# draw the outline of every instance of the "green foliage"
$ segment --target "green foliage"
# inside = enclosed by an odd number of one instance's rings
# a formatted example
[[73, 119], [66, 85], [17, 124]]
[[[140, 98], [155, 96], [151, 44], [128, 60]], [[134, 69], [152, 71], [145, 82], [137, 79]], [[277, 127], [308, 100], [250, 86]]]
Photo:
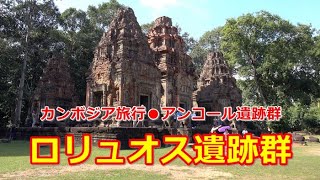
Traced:
[[287, 112], [286, 113], [285, 119], [287, 119], [288, 123], [287, 123], [291, 130], [305, 130], [312, 133], [320, 133], [320, 107], [318, 103], [312, 103], [310, 106], [299, 103], [295, 104], [288, 108]]
[[[54, 29], [58, 27], [58, 19], [59, 13], [53, 1], [8, 1], [2, 4], [0, 20], [4, 22], [1, 29], [1, 46], [4, 47], [0, 49], [2, 55], [1, 62], [4, 75], [3, 78], [4, 80], [1, 84], [1, 88], [4, 92], [0, 104], [1, 107], [0, 114], [4, 116], [0, 119], [5, 122], [0, 125], [5, 126], [13, 117], [15, 108], [13, 104], [20, 101], [22, 105], [21, 115], [22, 113], [21, 119], [25, 119], [27, 115], [29, 105], [28, 104], [32, 95], [32, 93], [41, 74], [50, 50], [52, 46], [56, 41], [50, 34]], [[19, 99], [16, 101], [17, 94], [21, 93], [18, 89], [19, 78], [24, 75], [26, 80], [22, 82], [23, 99]], [[22, 70], [22, 65], [25, 60], [26, 64], [26, 69]]]
[[303, 127], [308, 131], [312, 133], [320, 134], [320, 108], [319, 103], [313, 103], [308, 109], [305, 115], [302, 124], [303, 122]]
[[[15, 100], [17, 96], [20, 77], [24, 74], [25, 78], [23, 85], [23, 93], [21, 117], [22, 125], [28, 115], [28, 110], [31, 106], [32, 97], [34, 91], [46, 65], [48, 58], [55, 52], [63, 50], [64, 55], [69, 61], [72, 76], [74, 79], [80, 104], [84, 104], [85, 99], [86, 75], [89, 65], [93, 58], [94, 49], [102, 35], [103, 31], [107, 28], [111, 20], [118, 8], [122, 6], [115, 0], [101, 4], [97, 7], [89, 6], [88, 13], [71, 7], [61, 14], [55, 5], [53, 0], [33, 1], [23, 1], [19, 0], [13, 1], [7, 1], [1, 0], [0, 19], [1, 23], [0, 36], [0, 56], [1, 76], [0, 81], [1, 85], [0, 90], [0, 126], [5, 126], [14, 117], [15, 105]], [[26, 60], [26, 70], [22, 72], [22, 65], [24, 60]]]
[[142, 24], [141, 26], [142, 32], [146, 35], [147, 35], [150, 29], [154, 26], [154, 22], [152, 22], [150, 23]]
[[281, 105], [286, 115], [281, 122], [273, 123], [273, 128], [281, 131], [291, 129], [296, 129], [296, 122], [292, 121], [294, 114], [290, 108], [294, 103], [300, 103], [304, 106], [309, 107], [314, 97], [319, 97], [320, 86], [314, 72], [314, 58], [311, 53], [314, 46], [313, 34], [314, 30], [309, 26], [299, 24], [294, 26], [289, 22], [277, 16], [264, 11], [253, 14], [248, 14], [241, 16], [236, 19], [229, 19], [222, 30], [221, 48], [223, 51], [227, 60], [236, 73], [245, 80], [241, 82], [241, 86], [244, 93], [244, 102], [248, 102], [265, 106], [270, 105]]
[[190, 51], [190, 55], [192, 58], [195, 65], [197, 74], [200, 74], [202, 68], [205, 60], [209, 51], [221, 50], [220, 49], [220, 47], [222, 35], [221, 33], [222, 27], [218, 27], [210, 31], [208, 31], [203, 35], [200, 38], [198, 42], [194, 42], [193, 46], [189, 49]]
[[65, 44], [65, 55], [69, 62], [71, 69], [71, 74], [75, 82], [76, 93], [79, 98], [79, 104], [85, 104], [86, 80], [86, 74], [88, 70], [90, 64], [93, 58], [93, 54], [96, 47], [103, 33], [108, 27], [118, 8], [123, 7], [123, 5], [119, 4], [116, 0], [112, 0], [106, 3], [99, 4], [98, 7], [93, 6], [89, 6], [87, 12], [73, 8], [69, 8], [63, 12], [61, 18], [64, 31], [60, 33], [63, 35], [63, 41]]
[[257, 92], [260, 95], [256, 101], [263, 104], [277, 104], [281, 105], [288, 104], [292, 101], [306, 101], [310, 102], [311, 95], [315, 94], [320, 87], [315, 82], [311, 75], [307, 65], [310, 57], [309, 52], [313, 46], [313, 42], [312, 37], [313, 31], [310, 26], [300, 25], [295, 26], [275, 15], [262, 11], [256, 14], [250, 14], [244, 15], [236, 19], [229, 19], [223, 29], [223, 33], [222, 48], [231, 66], [235, 68], [235, 72], [243, 78], [254, 80]]
[[183, 49], [186, 53], [190, 54], [191, 50], [194, 48], [197, 42], [188, 32], [182, 32], [182, 29], [178, 23], [176, 23], [175, 27], [177, 28], [178, 34], [182, 37], [185, 44], [184, 45], [184, 49]]
[[0, 75], [0, 85], [1, 83], [0, 90], [0, 127], [2, 127], [6, 126], [11, 119], [12, 112], [14, 111], [15, 103], [16, 102], [12, 101], [15, 97], [18, 77], [19, 72], [18, 70], [20, 67], [20, 61], [19, 57], [16, 56], [16, 52], [19, 51], [19, 47], [15, 46], [10, 46], [8, 41], [4, 40], [5, 39], [0, 39], [0, 70], [1, 68]]
[[190, 53], [190, 51], [194, 48], [196, 44], [196, 40], [192, 37], [191, 37], [189, 33], [185, 32], [180, 36], [183, 38], [185, 44], [184, 49], [185, 52]]
[[92, 25], [93, 25], [97, 28], [103, 31], [106, 31], [108, 27], [112, 20], [112, 19], [119, 8], [124, 6], [120, 4], [117, 0], [110, 0], [109, 2], [103, 3], [98, 5], [98, 7], [93, 6], [89, 6], [87, 12], [89, 18]]
[[63, 29], [64, 27], [64, 31], [69, 32], [77, 32], [82, 29], [87, 27], [88, 26], [90, 21], [89, 20], [87, 17], [87, 13], [81, 10], [78, 10], [74, 8], [69, 8], [64, 11], [61, 16], [62, 24], [61, 22]]
[[[283, 107], [284, 118], [279, 122], [270, 124], [274, 130], [279, 131], [298, 130], [302, 128], [307, 128], [305, 122], [303, 126], [301, 121], [307, 122], [306, 116], [300, 120], [293, 111], [296, 108], [294, 104], [301, 104], [305, 109], [309, 109], [312, 103], [315, 99], [320, 97], [320, 75], [319, 71], [320, 53], [320, 40], [319, 35], [315, 35], [314, 29], [310, 26], [300, 24], [294, 25], [278, 16], [264, 11], [251, 14], [246, 14], [236, 18], [229, 19], [225, 25], [214, 29], [203, 34], [199, 40], [191, 50], [190, 54], [195, 64], [198, 74], [201, 70], [205, 59], [209, 51], [222, 51], [229, 65], [233, 69], [233, 73], [239, 77], [237, 83], [242, 91], [244, 105], [279, 105]], [[309, 127], [317, 125], [313, 121], [308, 120]]]

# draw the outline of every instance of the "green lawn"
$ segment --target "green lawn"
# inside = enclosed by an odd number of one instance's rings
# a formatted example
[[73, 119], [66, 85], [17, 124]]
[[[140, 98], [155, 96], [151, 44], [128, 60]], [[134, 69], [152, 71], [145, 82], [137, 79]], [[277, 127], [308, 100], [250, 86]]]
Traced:
[[[54, 179], [127, 179], [135, 178], [142, 179], [234, 179], [299, 179], [319, 179], [320, 175], [320, 143], [308, 143], [308, 146], [293, 145], [294, 157], [290, 160], [288, 166], [261, 166], [259, 159], [251, 166], [230, 165], [232, 166], [221, 165], [211, 166], [207, 165], [187, 166], [178, 158], [169, 165], [165, 166], [160, 165], [158, 161], [159, 158], [170, 151], [171, 147], [167, 148], [156, 149], [155, 154], [155, 166], [145, 166], [142, 159], [133, 165], [103, 166], [94, 165], [94, 157], [99, 156], [104, 156], [108, 154], [108, 150], [94, 147], [90, 158], [85, 164], [78, 166], [68, 166], [66, 157], [63, 148], [61, 148], [61, 161], [60, 165], [53, 166], [41, 165], [34, 166], [29, 164], [29, 142], [15, 141], [11, 143], [0, 143], [0, 178], [17, 179], [41, 179], [45, 178]], [[121, 156], [127, 156], [135, 150], [121, 150]], [[41, 153], [45, 154], [49, 152], [47, 148], [42, 148]], [[187, 148], [186, 152], [193, 153], [191, 148]], [[76, 152], [81, 152], [80, 147], [76, 147]]]

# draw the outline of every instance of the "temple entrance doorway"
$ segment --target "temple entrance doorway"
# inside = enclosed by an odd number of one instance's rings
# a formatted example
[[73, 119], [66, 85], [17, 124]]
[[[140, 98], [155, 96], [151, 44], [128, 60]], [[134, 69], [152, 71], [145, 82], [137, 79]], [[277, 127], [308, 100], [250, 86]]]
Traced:
[[150, 109], [149, 96], [145, 95], [140, 95], [139, 104], [140, 106], [143, 105], [145, 106], [147, 111]]
[[102, 106], [102, 102], [103, 98], [102, 100], [103, 94], [101, 91], [97, 91], [99, 92], [94, 92], [93, 97], [93, 105], [94, 107], [98, 107]]

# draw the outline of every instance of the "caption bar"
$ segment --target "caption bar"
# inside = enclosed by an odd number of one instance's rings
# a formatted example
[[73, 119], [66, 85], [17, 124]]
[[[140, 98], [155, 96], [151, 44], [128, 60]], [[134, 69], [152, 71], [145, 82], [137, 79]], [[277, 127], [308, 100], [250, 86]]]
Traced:
[[174, 116], [178, 121], [183, 121], [189, 118], [194, 121], [205, 121], [206, 116], [210, 117], [218, 117], [222, 120], [232, 120], [236, 119], [238, 121], [262, 121], [266, 120], [271, 121], [279, 121], [282, 116], [282, 108], [279, 106], [258, 107], [252, 106], [254, 107], [245, 106], [237, 107], [235, 112], [232, 111], [232, 107], [225, 107], [223, 113], [216, 111], [206, 111], [204, 107], [193, 107], [192, 110], [186, 110], [180, 107], [161, 107], [160, 111], [154, 108], [147, 111], [144, 106], [133, 106], [132, 108], [124, 106], [112, 107], [93, 107], [77, 106], [68, 110], [58, 107], [56, 109], [46, 106], [40, 110], [42, 114], [40, 121], [52, 121], [56, 119], [58, 121], [63, 121], [67, 119], [78, 121], [91, 121], [99, 119], [103, 121], [110, 119], [113, 116], [115, 116], [115, 120], [120, 121], [143, 121], [147, 115], [149, 119], [154, 120], [159, 119], [161, 111], [161, 119], [166, 122], [170, 117]]
[[[188, 144], [189, 140], [188, 136], [178, 135], [167, 135], [163, 137], [162, 142], [167, 145], [173, 145], [174, 147], [171, 151], [159, 158], [159, 162], [163, 165], [167, 165], [178, 157], [187, 165], [195, 164], [193, 165], [204, 164], [211, 165], [224, 164], [228, 165], [233, 164], [248, 165], [252, 165], [258, 157], [261, 161], [261, 165], [288, 165], [288, 159], [293, 158], [292, 147], [292, 134], [262, 134], [260, 138], [254, 137], [250, 134], [245, 134], [243, 137], [238, 134], [230, 134], [226, 135], [220, 134], [205, 134], [203, 135], [197, 134], [193, 136], [194, 143], [191, 148], [186, 148]], [[121, 142], [118, 140], [113, 140], [107, 139], [98, 141], [98, 148], [106, 148], [106, 156], [99, 156], [95, 157], [94, 161], [96, 165], [123, 164], [127, 162], [131, 164], [143, 158], [146, 165], [153, 165], [155, 160], [154, 150], [161, 146], [161, 141], [155, 138], [153, 134], [145, 134], [144, 138], [140, 139], [130, 139], [128, 143], [130, 148], [137, 150], [126, 157], [120, 155], [120, 150]], [[30, 164], [60, 164], [60, 136], [34, 136], [30, 138]], [[75, 165], [84, 163], [90, 158], [92, 149], [92, 138], [90, 134], [82, 134], [82, 144], [80, 153], [75, 153], [75, 136], [68, 133], [65, 137], [65, 143], [64, 153], [67, 157], [69, 165]], [[41, 155], [40, 150], [42, 146], [49, 147], [49, 155]]]

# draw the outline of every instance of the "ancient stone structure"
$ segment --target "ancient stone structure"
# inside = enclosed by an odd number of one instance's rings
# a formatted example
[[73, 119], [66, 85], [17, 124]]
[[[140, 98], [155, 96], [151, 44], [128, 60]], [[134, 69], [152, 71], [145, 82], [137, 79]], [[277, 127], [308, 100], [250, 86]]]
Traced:
[[65, 109], [69, 109], [77, 105], [77, 98], [75, 94], [74, 83], [69, 72], [70, 71], [68, 62], [63, 56], [62, 54], [56, 53], [49, 59], [46, 67], [43, 72], [43, 74], [39, 81], [33, 97], [33, 101], [32, 110], [37, 112], [37, 114], [40, 114], [40, 109], [45, 106], [49, 106], [51, 108], [55, 108], [59, 106]]
[[155, 20], [154, 25], [148, 34], [148, 42], [152, 50], [155, 54], [155, 59], [159, 68], [161, 72], [161, 83], [164, 90], [161, 99], [161, 106], [167, 106], [181, 107], [190, 110], [193, 104], [192, 101], [192, 93], [195, 89], [196, 80], [195, 71], [192, 61], [191, 57], [187, 55], [184, 51], [184, 42], [181, 36], [179, 36], [178, 31], [176, 27], [172, 26], [172, 22], [170, 18], [163, 16]]
[[118, 11], [116, 16], [111, 23], [107, 32], [104, 33], [95, 51], [94, 58], [89, 70], [89, 76], [87, 79], [87, 83], [86, 106], [130, 106], [128, 107], [143, 105], [148, 109], [151, 108], [155, 108], [160, 109], [160, 100], [162, 92], [161, 79], [161, 75], [160, 71], [157, 67], [153, 52], [150, 50], [146, 36], [143, 34], [141, 29], [131, 8], [125, 8]]
[[191, 109], [192, 103], [192, 93], [194, 89], [195, 80], [193, 64], [190, 57], [183, 51], [184, 43], [182, 39], [178, 34], [177, 28], [172, 26], [171, 18], [163, 17], [156, 19], [154, 27], [149, 31], [148, 38], [143, 34], [132, 9], [128, 8], [124, 8], [119, 10], [115, 18], [110, 25], [108, 31], [105, 32], [95, 52], [95, 56], [89, 70], [89, 76], [87, 80], [86, 106], [135, 106], [144, 105], [147, 109], [154, 108], [160, 109], [160, 106], [180, 106], [187, 109]]
[[185, 44], [176, 27], [172, 26], [172, 22], [170, 18], [164, 16], [156, 19], [153, 26], [148, 32], [147, 37], [143, 34], [132, 9], [128, 8], [122, 8], [118, 12], [115, 18], [110, 25], [108, 31], [104, 33], [99, 44], [96, 49], [94, 58], [89, 70], [89, 75], [87, 79], [86, 106], [130, 106], [128, 107], [143, 105], [148, 109], [172, 106], [191, 110], [195, 100], [198, 106], [204, 107], [209, 111], [222, 111], [223, 107], [230, 106], [234, 108], [241, 104], [241, 92], [236, 86], [235, 80], [232, 75], [223, 57], [222, 53], [217, 52], [209, 54], [198, 82], [198, 86], [196, 88], [196, 81], [197, 79], [191, 57], [187, 55], [184, 49]]
[[[235, 112], [237, 106], [241, 106], [242, 102], [242, 98], [240, 89], [236, 85], [236, 80], [232, 76], [232, 74], [227, 64], [224, 59], [222, 52], [212, 52], [208, 54], [208, 55], [199, 79], [197, 85], [198, 89], [194, 92], [196, 102], [199, 107], [205, 107], [207, 111], [219, 111], [223, 113], [223, 108], [226, 107], [231, 106]], [[209, 117], [206, 121], [208, 123], [213, 123], [211, 122]]]

